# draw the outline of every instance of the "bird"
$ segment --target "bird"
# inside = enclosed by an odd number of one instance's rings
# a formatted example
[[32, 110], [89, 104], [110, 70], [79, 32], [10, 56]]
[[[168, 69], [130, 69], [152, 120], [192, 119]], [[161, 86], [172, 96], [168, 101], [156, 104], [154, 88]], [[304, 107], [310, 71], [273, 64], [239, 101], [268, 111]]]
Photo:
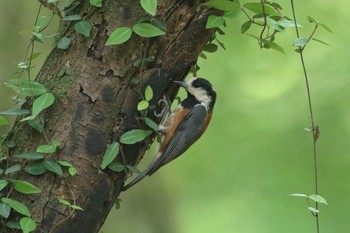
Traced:
[[207, 79], [196, 77], [185, 81], [172, 81], [185, 89], [187, 93], [187, 98], [182, 101], [167, 118], [165, 123], [159, 125], [159, 131], [162, 135], [158, 151], [156, 156], [146, 170], [139, 175], [133, 180], [122, 188], [122, 191], [125, 191], [140, 181], [146, 176], [150, 176], [160, 168], [180, 156], [193, 144], [199, 139], [206, 130], [211, 120], [216, 99], [216, 92], [212, 85]]

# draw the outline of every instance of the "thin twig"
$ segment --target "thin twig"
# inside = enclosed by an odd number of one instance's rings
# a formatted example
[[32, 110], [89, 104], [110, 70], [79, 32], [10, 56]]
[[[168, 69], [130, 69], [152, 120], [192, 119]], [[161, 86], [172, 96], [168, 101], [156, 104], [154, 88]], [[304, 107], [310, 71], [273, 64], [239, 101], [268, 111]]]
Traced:
[[261, 0], [261, 4], [264, 18], [264, 21], [263, 28], [260, 34], [260, 38], [259, 42], [260, 48], [263, 48], [263, 34], [267, 26], [266, 13], [265, 11], [264, 0]]
[[[313, 149], [314, 169], [314, 176], [315, 190], [315, 194], [318, 195], [318, 178], [317, 159], [317, 153], [316, 142], [318, 137], [315, 135], [319, 132], [315, 125], [314, 120], [312, 106], [311, 96], [308, 78], [307, 72], [303, 55], [303, 51], [301, 47], [299, 47], [299, 52], [302, 65], [304, 74], [305, 81], [306, 85], [308, 102], [310, 117], [312, 127], [313, 137]], [[291, 0], [291, 4], [296, 33], [298, 38], [300, 37], [298, 28], [297, 23], [294, 6], [294, 2], [295, 1]], [[319, 214], [317, 213], [313, 216], [315, 216], [316, 220], [317, 233], [321, 232], [320, 231], [319, 224]], [[318, 209], [318, 202], [316, 202], [316, 209]]]

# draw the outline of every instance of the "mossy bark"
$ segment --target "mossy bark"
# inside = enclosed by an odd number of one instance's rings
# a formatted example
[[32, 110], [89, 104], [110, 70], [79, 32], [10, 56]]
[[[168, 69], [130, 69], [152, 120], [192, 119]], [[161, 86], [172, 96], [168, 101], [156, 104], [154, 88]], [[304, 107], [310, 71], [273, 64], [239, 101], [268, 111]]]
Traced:
[[[92, 8], [86, 0], [80, 5], [78, 13], [93, 25], [89, 38], [76, 33], [73, 28], [74, 23], [61, 26], [62, 36], [69, 36], [73, 40], [68, 50], [54, 49], [48, 57], [36, 80], [44, 84], [56, 97], [54, 105], [41, 114], [45, 120], [45, 137], [26, 124], [17, 121], [7, 140], [16, 141], [16, 146], [8, 151], [8, 155], [35, 151], [37, 146], [48, 143], [45, 138], [49, 141], [60, 140], [62, 144], [58, 152], [47, 157], [69, 161], [77, 168], [78, 174], [72, 177], [65, 171], [62, 178], [50, 172], [40, 176], [33, 176], [23, 172], [16, 174], [13, 178], [31, 182], [42, 190], [41, 194], [23, 195], [13, 191], [10, 197], [25, 203], [29, 208], [33, 218], [37, 223], [37, 232], [97, 232], [101, 226], [119, 194], [126, 177], [125, 172], [117, 173], [106, 170], [100, 170], [102, 156], [109, 144], [116, 140], [126, 131], [137, 128], [147, 128], [137, 119], [140, 115], [136, 107], [146, 86], [150, 85], [154, 92], [153, 105], [165, 94], [172, 100], [178, 88], [171, 81], [183, 79], [195, 63], [203, 48], [213, 35], [213, 31], [205, 29], [207, 17], [214, 12], [202, 6], [200, 0], [188, 1], [164, 0], [158, 2], [156, 18], [167, 25], [166, 35], [150, 39], [142, 38], [134, 34], [127, 43], [116, 46], [104, 46], [112, 30], [122, 26], [130, 26], [136, 23], [145, 13], [141, 8], [138, 0], [119, 1], [113, 0], [104, 0], [102, 8]], [[153, 135], [145, 141], [134, 145], [122, 145], [126, 164], [137, 164], [155, 136]], [[71, 215], [69, 208], [59, 203], [57, 199], [65, 199], [82, 207], [85, 211], [76, 211]], [[154, 61], [135, 66], [133, 61], [154, 56]], [[26, 162], [9, 159], [10, 163], [20, 162], [24, 166]], [[133, 84], [135, 79], [141, 80], [139, 84]], [[149, 118], [159, 121], [150, 113]], [[30, 109], [30, 103], [23, 107]], [[4, 232], [11, 232], [5, 228]]]

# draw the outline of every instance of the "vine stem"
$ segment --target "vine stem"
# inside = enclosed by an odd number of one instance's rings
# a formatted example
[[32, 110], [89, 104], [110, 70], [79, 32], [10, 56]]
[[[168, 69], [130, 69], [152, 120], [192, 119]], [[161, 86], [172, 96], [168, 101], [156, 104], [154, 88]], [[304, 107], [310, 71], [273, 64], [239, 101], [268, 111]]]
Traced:
[[[318, 128], [315, 124], [314, 121], [312, 106], [311, 95], [308, 76], [303, 55], [303, 51], [302, 47], [299, 47], [300, 60], [301, 60], [304, 76], [306, 85], [308, 102], [310, 117], [312, 127], [313, 139], [313, 149], [314, 171], [314, 176], [315, 190], [315, 194], [318, 195], [318, 177], [317, 158], [317, 149], [316, 144], [318, 137], [319, 133]], [[295, 27], [297, 38], [299, 38], [299, 31], [298, 29], [296, 17], [294, 5], [294, 0], [291, 0], [291, 5], [293, 17], [295, 25]], [[314, 215], [316, 219], [316, 225], [317, 233], [320, 233], [319, 220], [319, 214], [317, 213]], [[316, 202], [316, 209], [318, 209], [318, 202]]]

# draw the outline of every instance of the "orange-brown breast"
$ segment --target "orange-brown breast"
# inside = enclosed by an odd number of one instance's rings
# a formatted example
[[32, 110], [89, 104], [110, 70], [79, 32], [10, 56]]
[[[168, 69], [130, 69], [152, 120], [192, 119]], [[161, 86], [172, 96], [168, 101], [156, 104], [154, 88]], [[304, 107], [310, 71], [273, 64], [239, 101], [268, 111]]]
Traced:
[[164, 136], [160, 145], [159, 151], [160, 153], [164, 151], [165, 147], [166, 147], [173, 136], [178, 126], [183, 119], [190, 110], [191, 109], [179, 108], [178, 108], [174, 110], [174, 111], [169, 117], [165, 125], [167, 128], [165, 136]]

